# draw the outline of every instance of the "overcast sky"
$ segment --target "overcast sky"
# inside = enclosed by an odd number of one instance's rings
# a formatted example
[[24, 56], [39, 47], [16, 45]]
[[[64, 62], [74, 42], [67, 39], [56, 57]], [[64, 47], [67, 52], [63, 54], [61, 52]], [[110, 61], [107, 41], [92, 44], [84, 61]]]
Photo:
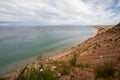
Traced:
[[80, 25], [87, 24], [85, 25], [98, 24], [115, 24], [119, 22], [120, 22], [120, 0], [0, 0], [0, 25], [20, 24], [31, 24], [36, 25], [34, 24], [43, 25], [69, 25], [71, 24], [76, 25]]

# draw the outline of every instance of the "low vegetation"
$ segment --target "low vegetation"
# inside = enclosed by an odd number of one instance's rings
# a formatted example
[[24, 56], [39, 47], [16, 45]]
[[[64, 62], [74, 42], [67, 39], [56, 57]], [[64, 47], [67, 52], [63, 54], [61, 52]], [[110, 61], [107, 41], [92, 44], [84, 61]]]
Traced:
[[114, 27], [120, 27], [120, 23], [119, 23]]
[[[41, 56], [39, 56], [38, 59], [39, 70], [38, 68], [37, 70], [34, 66], [28, 67], [27, 68], [24, 72], [19, 78], [18, 80], [32, 80], [30, 79], [35, 80], [58, 80], [59, 77], [63, 75], [69, 75], [70, 74], [70, 70], [71, 68], [70, 64], [63, 62], [55, 61], [51, 61], [47, 63], [49, 67], [45, 67], [44, 65], [45, 63]], [[74, 58], [73, 61], [72, 65], [76, 65], [76, 54], [72, 57]]]
[[115, 70], [113, 63], [109, 62], [106, 62], [102, 64], [97, 66], [95, 70], [95, 74], [96, 78], [106, 78], [110, 76], [114, 76]]
[[78, 66], [76, 67], [85, 68], [90, 68], [90, 64], [84, 63], [80, 63], [76, 65]]
[[70, 71], [71, 67], [65, 64], [61, 67], [60, 73], [62, 74], [60, 75], [69, 75], [70, 73]]
[[50, 70], [50, 68], [44, 68], [44, 59], [42, 59], [42, 56], [38, 56], [38, 60], [37, 58], [39, 67], [37, 70], [33, 65], [31, 67], [27, 67], [24, 72], [23, 72], [21, 76], [19, 76], [17, 80], [32, 80], [30, 79], [35, 80], [56, 80], [58, 78], [57, 74], [53, 71]]
[[51, 71], [47, 69], [39, 70], [34, 69], [36, 68], [29, 68], [31, 69], [27, 69], [24, 73], [25, 74], [21, 74], [23, 75], [17, 80], [32, 80], [30, 79], [35, 80], [56, 80], [57, 79], [57, 75]]
[[76, 67], [77, 57], [77, 55], [74, 51], [72, 59], [70, 60], [70, 64], [72, 67]]
[[39, 55], [37, 59], [40, 66], [39, 67], [41, 70], [43, 68], [44, 60], [42, 57], [42, 55], [40, 55], [40, 57]]
[[0, 80], [7, 80], [5, 79], [4, 78], [0, 76]]
[[51, 62], [50, 63], [50, 64], [56, 66], [58, 68], [54, 71], [57, 73], [60, 73], [62, 75], [69, 75], [71, 67], [70, 64], [66, 63], [67, 62], [57, 61], [53, 61]]

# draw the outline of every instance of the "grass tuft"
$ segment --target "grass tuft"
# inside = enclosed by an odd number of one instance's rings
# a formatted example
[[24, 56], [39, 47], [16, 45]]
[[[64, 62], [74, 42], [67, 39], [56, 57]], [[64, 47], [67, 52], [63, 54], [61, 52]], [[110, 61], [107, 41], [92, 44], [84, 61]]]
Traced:
[[90, 68], [90, 65], [88, 64], [79, 63], [78, 65], [77, 63], [77, 67], [86, 68]]
[[0, 80], [6, 80], [6, 79], [0, 76]]
[[70, 73], [70, 66], [69, 66], [65, 64], [63, 64], [63, 65], [60, 72], [62, 76], [63, 75], [69, 75]]
[[56, 80], [57, 78], [56, 74], [51, 71], [48, 69], [44, 69], [43, 71], [39, 71], [34, 68], [29, 68], [31, 69], [27, 69], [25, 72], [18, 80]]
[[95, 70], [95, 74], [96, 78], [101, 78], [99, 77], [103, 78], [106, 78], [110, 76], [113, 76], [115, 72], [115, 69], [113, 63], [109, 62], [106, 62], [102, 64], [97, 66]]
[[70, 60], [70, 64], [72, 67], [76, 67], [77, 55], [78, 54], [74, 53], [72, 59]]

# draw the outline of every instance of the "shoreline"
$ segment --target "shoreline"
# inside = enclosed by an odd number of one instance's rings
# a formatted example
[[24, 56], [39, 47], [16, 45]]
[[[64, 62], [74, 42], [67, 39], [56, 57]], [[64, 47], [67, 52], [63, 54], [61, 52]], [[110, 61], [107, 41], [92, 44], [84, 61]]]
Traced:
[[[66, 50], [59, 53], [53, 55], [45, 59], [45, 61], [53, 60], [54, 61], [58, 60], [58, 61], [66, 56], [67, 56], [73, 52], [74, 52], [74, 47], [75, 47], [86, 41], [86, 40], [82, 42], [77, 44], [77, 45], [74, 46]], [[9, 73], [2, 75], [5, 76], [11, 76], [12, 74], [12, 76], [16, 74], [16, 71], [17, 73], [20, 69], [21, 68], [17, 69], [16, 69], [12, 71]], [[88, 26], [91, 27], [92, 27], [96, 29], [97, 31], [96, 32], [92, 37], [96, 36], [98, 33], [98, 31], [99, 27]], [[27, 65], [29, 67], [33, 64], [31, 63]], [[37, 61], [35, 61], [35, 64], [37, 64]], [[91, 38], [91, 37], [90, 36], [90, 38]]]
[[[71, 48], [64, 51], [55, 55], [52, 56], [48, 59], [57, 60], [58, 60], [58, 61], [66, 56], [68, 56], [70, 54], [74, 52], [74, 47], [76, 47], [82, 43], [86, 41], [86, 40], [76, 45]], [[92, 38], [97, 35], [100, 34], [113, 27], [115, 25], [91, 25], [93, 26], [88, 26], [94, 28], [97, 30], [95, 35], [94, 35], [91, 37], [89, 38]], [[88, 37], [87, 41], [89, 39]]]
[[[54, 60], [58, 60], [64, 57], [65, 56], [66, 56], [74, 52], [74, 47], [75, 47], [86, 41], [86, 40], [82, 42], [66, 50], [60, 53], [54, 55], [49, 58], [50, 59]], [[89, 37], [91, 38], [97, 35], [99, 31], [99, 27], [95, 26], [97, 27], [92, 26], [88, 26], [94, 28], [97, 30], [95, 34], [91, 37]], [[88, 39], [89, 39], [89, 38], [88, 38]]]
[[[26, 33], [29, 34], [29, 29], [31, 29], [31, 28], [27, 28], [25, 31], [27, 30], [28, 32], [24, 33], [23, 34], [21, 37], [16, 36], [16, 37], [12, 39], [11, 37], [14, 36], [14, 34], [11, 34], [9, 37], [11, 38], [9, 42], [9, 38], [6, 43], [5, 43], [3, 39], [3, 41], [8, 47], [7, 49], [6, 47], [6, 55], [1, 56], [1, 62], [0, 71], [1, 69], [0, 75], [6, 74], [17, 69], [16, 66], [16, 64], [22, 66], [25, 64], [29, 64], [29, 62], [25, 62], [30, 58], [35, 57], [35, 59], [40, 55], [41, 55], [46, 58], [53, 56], [59, 53], [61, 53], [68, 49], [69, 49], [83, 41], [84, 41], [88, 38], [94, 36], [92, 35], [96, 33], [96, 30], [93, 28], [91, 28], [87, 26], [83, 27], [81, 26], [77, 27], [72, 27], [64, 28], [66, 27], [60, 28], [51, 27], [50, 31], [47, 30], [49, 28], [45, 28], [46, 30], [42, 35], [41, 32], [42, 28], [39, 28], [39, 30], [37, 32], [38, 35], [36, 35], [36, 31], [35, 34], [33, 33], [34, 31], [30, 32], [33, 35], [26, 35], [25, 39], [24, 41], [16, 42], [15, 43], [15, 44], [10, 45], [11, 41], [15, 41], [16, 39], [21, 40], [20, 38], [24, 38], [24, 36]], [[86, 37], [80, 38], [83, 36], [79, 36], [83, 34]], [[19, 31], [15, 35], [20, 35]], [[1, 50], [5, 49], [4, 45], [1, 49]], [[11, 54], [7, 57], [6, 58], [8, 52], [9, 55], [9, 53]], [[23, 31], [18, 28], [16, 29], [19, 30], [20, 30], [20, 32]], [[35, 36], [35, 39], [32, 39], [33, 36]], [[47, 38], [48, 34], [50, 36], [52, 36]], [[22, 45], [24, 47], [22, 47], [18, 45]], [[4, 60], [7, 58], [8, 60], [9, 61]], [[34, 61], [30, 61], [31, 64]], [[10, 51], [13, 49], [13, 52]], [[33, 28], [33, 29], [37, 29], [35, 28]], [[16, 48], [13, 47], [17, 46], [16, 47]], [[85, 34], [83, 33], [86, 32]], [[19, 55], [21, 56], [16, 56]], [[8, 66], [10, 65], [11, 67]], [[23, 62], [24, 59], [24, 63]], [[46, 37], [43, 37], [44, 36]], [[42, 37], [44, 38], [41, 38]]]

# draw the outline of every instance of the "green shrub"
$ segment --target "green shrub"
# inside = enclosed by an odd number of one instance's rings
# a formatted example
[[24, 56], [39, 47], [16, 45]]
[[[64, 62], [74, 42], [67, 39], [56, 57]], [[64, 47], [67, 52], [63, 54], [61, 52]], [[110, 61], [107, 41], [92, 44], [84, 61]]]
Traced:
[[55, 73], [51, 72], [52, 71], [45, 69], [47, 70], [43, 70], [45, 71], [39, 73], [39, 80], [56, 80], [57, 79], [57, 75], [56, 77]]
[[109, 62], [106, 62], [102, 64], [97, 66], [95, 70], [95, 74], [96, 78], [101, 78], [99, 77], [104, 78], [111, 76], [113, 76], [115, 72], [115, 69], [113, 63]]
[[39, 69], [43, 68], [43, 65], [44, 61], [42, 57], [42, 55], [41, 55], [39, 56], [38, 56], [37, 60], [38, 60], [40, 67], [39, 65]]
[[77, 67], [85, 68], [83, 67], [85, 66], [81, 63], [79, 63], [78, 65], [77, 63]]
[[74, 53], [72, 59], [70, 60], [70, 64], [72, 67], [76, 67], [77, 55], [78, 54]]
[[27, 69], [24, 73], [18, 80], [56, 80], [57, 78], [56, 74], [51, 71], [47, 69], [45, 69], [42, 71], [37, 70], [34, 68], [29, 68], [31, 69]]
[[6, 80], [6, 79], [0, 76], [0, 80]]
[[39, 77], [38, 76], [37, 74], [36, 76], [37, 72], [34, 68], [29, 68], [31, 69], [27, 68], [24, 73], [20, 76], [18, 80], [31, 80], [29, 79], [39, 80], [35, 78]]
[[88, 64], [79, 63], [78, 65], [77, 63], [77, 67], [85, 68], [89, 68], [91, 66]]
[[90, 64], [85, 64], [86, 68], [90, 68]]
[[115, 27], [120, 27], [120, 23], [116, 24], [118, 25], [115, 25]]
[[67, 64], [63, 64], [63, 65], [60, 72], [62, 76], [63, 75], [69, 75], [70, 71], [70, 66], [66, 65]]
[[49, 63], [55, 66], [58, 66], [63, 63], [59, 61], [52, 61]]

